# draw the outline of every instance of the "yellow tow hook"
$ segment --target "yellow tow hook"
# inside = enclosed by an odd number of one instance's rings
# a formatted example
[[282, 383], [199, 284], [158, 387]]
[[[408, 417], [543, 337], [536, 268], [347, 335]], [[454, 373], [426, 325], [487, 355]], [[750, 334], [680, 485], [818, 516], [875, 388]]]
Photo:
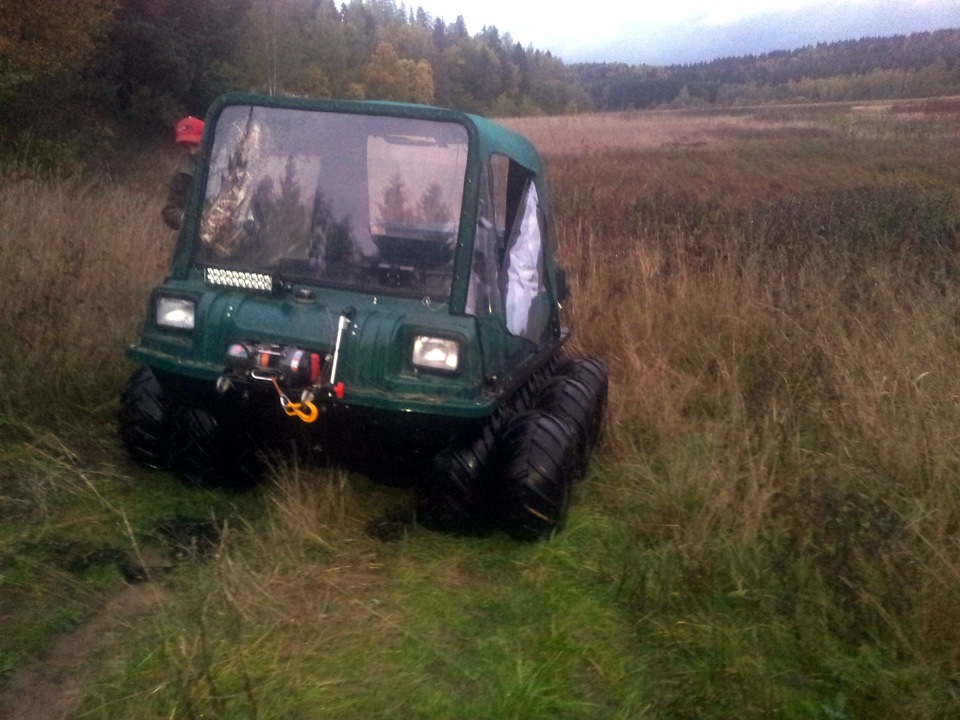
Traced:
[[313, 423], [317, 418], [319, 413], [316, 405], [309, 401], [298, 403], [292, 402], [281, 389], [275, 377], [271, 377], [273, 384], [279, 395], [281, 406], [287, 415], [292, 417], [296, 416], [306, 423]]

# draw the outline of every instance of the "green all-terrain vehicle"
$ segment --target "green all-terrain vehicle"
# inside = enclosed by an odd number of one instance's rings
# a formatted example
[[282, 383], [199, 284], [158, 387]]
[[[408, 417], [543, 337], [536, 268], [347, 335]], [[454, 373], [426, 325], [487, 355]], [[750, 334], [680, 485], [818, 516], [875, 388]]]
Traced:
[[529, 141], [484, 118], [440, 108], [384, 102], [356, 102], [232, 94], [216, 100], [208, 114], [198, 167], [167, 279], [153, 290], [139, 340], [127, 352], [138, 364], [121, 398], [118, 431], [129, 456], [143, 465], [171, 468], [189, 483], [224, 487], [249, 482], [272, 452], [304, 451], [354, 467], [416, 482], [417, 520], [431, 527], [468, 533], [498, 526], [518, 538], [541, 538], [563, 524], [573, 481], [582, 473], [602, 425], [607, 389], [606, 369], [597, 360], [565, 357], [561, 349], [569, 335], [559, 316], [566, 285], [550, 251], [547, 196], [541, 159]]

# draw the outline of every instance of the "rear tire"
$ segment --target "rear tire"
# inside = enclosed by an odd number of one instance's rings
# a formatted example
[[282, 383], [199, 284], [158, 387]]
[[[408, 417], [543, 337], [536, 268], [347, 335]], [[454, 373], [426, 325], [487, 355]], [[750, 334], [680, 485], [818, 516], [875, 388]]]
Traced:
[[543, 411], [533, 410], [517, 416], [508, 425], [504, 434], [503, 461], [501, 465], [499, 508], [499, 526], [515, 540], [536, 541], [546, 538], [562, 528], [569, 508], [576, 457], [576, 442], [573, 429], [564, 421]]
[[132, 373], [121, 395], [118, 416], [118, 433], [122, 444], [131, 460], [141, 466], [161, 470], [169, 468], [170, 410], [171, 405], [167, 394], [150, 367], [141, 366]]

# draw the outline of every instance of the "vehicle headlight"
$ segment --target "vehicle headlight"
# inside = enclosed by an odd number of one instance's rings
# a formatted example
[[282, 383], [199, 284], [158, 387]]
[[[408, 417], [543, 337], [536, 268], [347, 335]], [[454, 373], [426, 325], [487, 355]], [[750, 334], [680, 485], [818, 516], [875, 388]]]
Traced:
[[183, 298], [160, 296], [157, 301], [156, 308], [156, 322], [159, 326], [177, 329], [190, 330], [194, 329], [195, 315], [195, 301]]
[[459, 365], [459, 343], [452, 339], [419, 335], [414, 337], [412, 356], [411, 360], [413, 365], [418, 368], [446, 372], [457, 372]]

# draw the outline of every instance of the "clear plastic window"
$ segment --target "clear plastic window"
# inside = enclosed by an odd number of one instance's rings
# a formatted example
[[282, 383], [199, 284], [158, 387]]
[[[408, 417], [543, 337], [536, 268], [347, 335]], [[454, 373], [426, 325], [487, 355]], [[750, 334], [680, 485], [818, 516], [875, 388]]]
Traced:
[[499, 277], [499, 268], [503, 233], [497, 229], [492, 191], [491, 174], [485, 167], [481, 176], [479, 205], [470, 280], [467, 299], [466, 312], [473, 315], [500, 315], [502, 311]]
[[200, 225], [196, 260], [203, 265], [280, 274], [284, 277], [380, 293], [391, 292], [442, 299], [449, 296], [452, 279], [453, 253], [460, 220], [468, 141], [466, 129], [456, 123], [233, 105], [222, 112], [216, 127]]

